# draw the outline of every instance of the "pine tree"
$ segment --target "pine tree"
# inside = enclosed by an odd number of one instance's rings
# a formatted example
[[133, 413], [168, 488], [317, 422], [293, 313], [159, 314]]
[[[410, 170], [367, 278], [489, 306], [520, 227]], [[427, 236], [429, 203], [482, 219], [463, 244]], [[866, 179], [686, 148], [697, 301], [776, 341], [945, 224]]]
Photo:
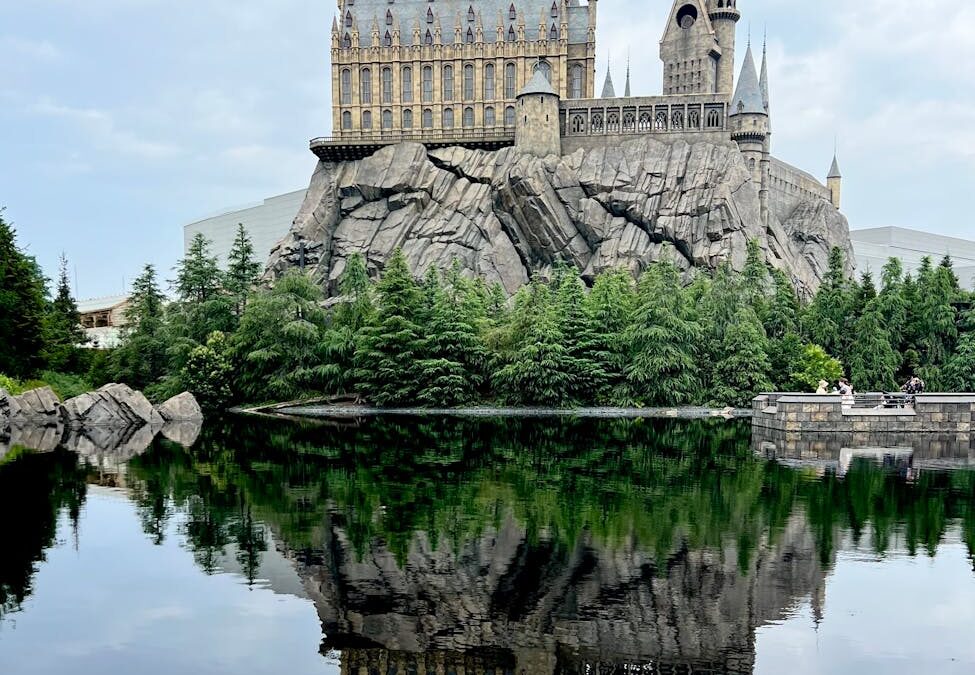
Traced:
[[841, 359], [845, 358], [850, 338], [849, 333], [849, 323], [853, 301], [850, 285], [845, 273], [845, 261], [842, 251], [834, 246], [830, 254], [828, 272], [819, 291], [803, 317], [803, 332], [812, 342], [820, 345], [829, 353], [838, 355]]
[[186, 255], [176, 267], [177, 277], [173, 284], [178, 297], [179, 301], [203, 303], [221, 291], [223, 286], [223, 279], [217, 262], [217, 258], [210, 253], [210, 242], [199, 232], [192, 240]]
[[423, 295], [412, 275], [402, 250], [397, 248], [388, 262], [377, 288], [379, 300], [376, 324], [366, 331], [355, 356], [356, 374], [359, 384], [359, 392], [376, 405], [387, 406], [408, 404], [415, 401], [418, 394], [416, 375], [416, 361], [422, 346], [421, 329], [415, 318], [421, 310]]
[[627, 361], [628, 347], [625, 341], [625, 333], [634, 308], [635, 299], [633, 279], [627, 270], [617, 269], [598, 274], [591, 291], [586, 298], [585, 307], [590, 324], [594, 329], [592, 336], [584, 345], [599, 372], [604, 373], [602, 382], [596, 385], [592, 398], [600, 404], [620, 403], [625, 401], [626, 395], [624, 370]]
[[506, 363], [495, 372], [492, 379], [495, 389], [504, 401], [525, 405], [562, 407], [571, 403], [572, 380], [575, 375], [571, 356], [566, 348], [555, 303], [548, 285], [534, 281], [517, 301], [515, 310], [514, 349]]
[[254, 259], [254, 250], [252, 242], [242, 223], [239, 223], [237, 233], [228, 257], [228, 268], [223, 278], [225, 289], [233, 299], [235, 315], [239, 318], [243, 312], [248, 296], [256, 285], [262, 268], [261, 264]]
[[607, 384], [610, 374], [601, 368], [600, 363], [594, 359], [592, 345], [596, 342], [600, 329], [587, 309], [586, 296], [583, 284], [574, 268], [564, 267], [557, 273], [555, 281], [556, 289], [555, 307], [568, 357], [565, 367], [571, 373], [568, 395], [570, 400], [576, 403], [592, 402], [596, 393], [602, 391]]
[[945, 366], [943, 375], [944, 383], [949, 390], [959, 392], [975, 392], [975, 310], [969, 310], [963, 318], [962, 324], [965, 329], [960, 338], [956, 349]]
[[892, 346], [901, 358], [902, 352], [906, 349], [905, 340], [905, 325], [907, 321], [907, 308], [905, 304], [904, 293], [903, 266], [898, 258], [891, 258], [884, 266], [881, 277], [881, 289], [877, 297], [878, 306], [889, 334]]
[[47, 368], [55, 371], [74, 372], [80, 365], [79, 347], [85, 342], [85, 335], [76, 303], [71, 293], [67, 259], [62, 253], [59, 262], [59, 275], [56, 295], [47, 312], [44, 323], [45, 342], [44, 357]]
[[746, 260], [742, 275], [742, 287], [745, 300], [751, 305], [756, 314], [760, 317], [764, 315], [766, 311], [765, 307], [770, 283], [770, 274], [768, 265], [765, 260], [765, 256], [760, 244], [756, 238], [748, 240]]
[[164, 320], [164, 297], [159, 287], [155, 267], [146, 264], [142, 273], [133, 283], [126, 315], [127, 326], [123, 333], [121, 343], [112, 356], [115, 377], [135, 388], [142, 389], [156, 382], [165, 375], [167, 368], [167, 343]]
[[638, 289], [638, 304], [632, 321], [626, 332], [626, 340], [630, 347], [630, 360], [625, 370], [632, 400], [654, 405], [676, 405], [694, 402], [701, 397], [697, 349], [702, 333], [696, 317], [685, 299], [677, 269], [670, 263], [659, 263], [652, 266], [641, 278]]
[[43, 323], [45, 311], [45, 281], [35, 261], [24, 254], [18, 247], [14, 230], [4, 219], [0, 209], [0, 373], [15, 377], [28, 377], [43, 365], [42, 350], [44, 346]]
[[957, 295], [957, 279], [949, 267], [930, 268], [930, 259], [926, 259], [928, 264], [919, 272], [918, 291], [920, 298], [920, 305], [918, 319], [918, 345], [921, 358], [921, 373], [931, 389], [941, 388], [940, 370], [945, 364], [953, 351], [957, 338], [957, 311], [954, 305]]
[[342, 395], [352, 393], [356, 388], [355, 365], [355, 354], [359, 341], [363, 338], [365, 329], [374, 323], [376, 310], [374, 303], [372, 285], [364, 258], [361, 253], [356, 252], [347, 259], [346, 266], [339, 279], [340, 300], [332, 312], [332, 322], [325, 334], [324, 343], [326, 362], [323, 367], [327, 390]]
[[760, 317], [768, 337], [774, 340], [783, 338], [787, 334], [798, 332], [800, 309], [799, 301], [795, 288], [783, 271], [775, 269], [772, 273], [772, 277], [774, 288], [773, 294], [769, 301], [765, 315]]
[[868, 303], [863, 313], [856, 322], [854, 330], [856, 337], [851, 346], [850, 361], [850, 370], [851, 380], [856, 388], [868, 391], [892, 391], [895, 387], [895, 377], [900, 360], [893, 348], [878, 302], [874, 300]]
[[721, 346], [721, 357], [715, 365], [715, 382], [711, 395], [715, 403], [742, 407], [750, 404], [751, 400], [762, 391], [771, 391], [772, 385], [769, 375], [771, 367], [767, 353], [768, 343], [762, 326], [753, 310], [748, 307], [741, 307], [725, 331]]
[[252, 402], [270, 398], [285, 399], [322, 392], [325, 388], [324, 364], [327, 360], [323, 346], [326, 318], [325, 311], [321, 308], [322, 290], [300, 272], [294, 271], [279, 279], [271, 290], [257, 293], [247, 305], [234, 338], [234, 351], [242, 366], [239, 381], [243, 396]]

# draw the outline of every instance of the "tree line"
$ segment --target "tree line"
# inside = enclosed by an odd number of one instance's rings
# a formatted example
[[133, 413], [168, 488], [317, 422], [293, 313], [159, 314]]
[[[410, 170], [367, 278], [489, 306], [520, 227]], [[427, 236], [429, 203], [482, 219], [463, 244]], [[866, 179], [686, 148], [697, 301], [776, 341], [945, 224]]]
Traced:
[[[851, 281], [841, 251], [833, 249], [822, 287], [811, 300], [801, 301], [788, 275], [767, 265], [758, 243], [752, 241], [741, 273], [726, 265], [690, 279], [671, 262], [654, 263], [636, 280], [624, 269], [601, 273], [588, 288], [569, 265], [556, 265], [509, 297], [500, 287], [464, 273], [459, 264], [415, 278], [399, 249], [374, 279], [360, 253], [350, 256], [338, 281], [339, 296], [327, 299], [319, 283], [296, 271], [264, 287], [250, 240], [241, 225], [224, 272], [202, 234], [193, 240], [170, 285], [174, 299], [168, 303], [157, 270], [148, 265], [131, 287], [129, 325], [118, 348], [88, 360], [87, 375], [93, 386], [110, 380], [127, 382], [157, 400], [188, 389], [209, 407], [326, 395], [354, 396], [374, 405], [444, 407], [483, 404], [542, 406], [625, 405], [629, 406], [744, 405], [761, 391], [813, 391], [821, 379], [831, 382], [846, 374], [858, 390], [892, 390], [913, 373], [923, 377], [931, 390], [975, 390], [975, 323], [970, 292], [961, 289], [948, 257], [936, 266], [927, 258], [913, 276], [894, 258], [882, 270], [879, 287], [869, 272]], [[78, 343], [70, 313], [73, 306], [64, 268], [55, 300], [47, 301], [38, 267], [12, 244], [6, 247], [22, 257], [14, 291], [34, 295], [37, 308], [30, 313], [4, 313], [0, 330], [21, 340], [0, 349], [0, 372], [24, 376], [46, 363], [57, 369], [59, 349]], [[1, 302], [7, 302], [7, 264]]]

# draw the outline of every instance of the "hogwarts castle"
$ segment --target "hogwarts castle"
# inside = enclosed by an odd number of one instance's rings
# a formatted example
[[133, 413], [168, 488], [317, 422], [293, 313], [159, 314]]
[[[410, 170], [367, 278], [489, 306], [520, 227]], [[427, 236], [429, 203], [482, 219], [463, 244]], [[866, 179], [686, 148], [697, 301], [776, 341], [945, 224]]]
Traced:
[[728, 263], [743, 266], [748, 240], [758, 240], [770, 264], [786, 271], [803, 294], [818, 288], [831, 247], [838, 246], [852, 259], [848, 224], [839, 212], [841, 179], [835, 156], [827, 184], [771, 155], [771, 111], [766, 50], [759, 72], [749, 43], [737, 83], [735, 79], [736, 28], [741, 16], [736, 0], [677, 0], [672, 6], [660, 44], [664, 92], [657, 96], [633, 96], [628, 71], [623, 96], [617, 96], [609, 71], [596, 97], [597, 0], [506, 0], [474, 3], [470, 0], [339, 0], [331, 36], [333, 136], [310, 141], [320, 162], [291, 232], [273, 249], [267, 272], [271, 280], [301, 260], [331, 289], [350, 253], [363, 251], [372, 270], [380, 271], [394, 248], [401, 246], [418, 273], [457, 259], [469, 270], [512, 291], [559, 259], [575, 264], [585, 279], [614, 266], [637, 272], [666, 256], [687, 273]]

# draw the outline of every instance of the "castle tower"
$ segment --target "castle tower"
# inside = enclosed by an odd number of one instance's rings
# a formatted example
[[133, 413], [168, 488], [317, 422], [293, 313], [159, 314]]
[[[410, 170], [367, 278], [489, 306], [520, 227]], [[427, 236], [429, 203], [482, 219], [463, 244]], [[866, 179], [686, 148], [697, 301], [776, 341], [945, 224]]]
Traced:
[[717, 64], [717, 75], [716, 92], [731, 95], [734, 88], [734, 76], [736, 25], [741, 16], [736, 6], [736, 0], [708, 0], [709, 10], [709, 16], [714, 30], [717, 42], [721, 49], [721, 55]]
[[831, 203], [838, 211], [841, 206], [841, 187], [842, 177], [835, 152], [834, 153], [833, 161], [827, 179], [827, 187], [829, 188], [831, 196]]
[[[670, 95], [718, 92], [719, 78], [724, 52], [712, 23], [711, 16], [703, 0], [675, 0], [660, 45], [660, 57], [663, 63], [663, 94]], [[728, 84], [728, 95], [732, 91]], [[731, 0], [721, 0], [726, 3]]]
[[763, 223], [768, 223], [768, 212], [770, 153], [769, 114], [765, 107], [762, 91], [751, 48], [749, 43], [735, 93], [731, 100], [730, 119], [733, 140], [737, 143], [759, 191]]
[[517, 96], [515, 128], [515, 146], [518, 150], [542, 158], [552, 155], [561, 156], [561, 139], [559, 119], [559, 110], [560, 98], [540, 68], [536, 68], [533, 76]]

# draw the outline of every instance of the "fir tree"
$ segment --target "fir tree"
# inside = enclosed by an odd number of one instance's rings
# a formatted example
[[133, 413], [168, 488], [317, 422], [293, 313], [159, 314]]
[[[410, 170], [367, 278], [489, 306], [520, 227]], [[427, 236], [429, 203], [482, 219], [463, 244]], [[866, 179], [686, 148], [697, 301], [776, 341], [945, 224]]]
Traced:
[[889, 391], [895, 388], [895, 376], [900, 360], [891, 345], [890, 337], [877, 301], [871, 301], [857, 321], [854, 329], [856, 337], [851, 346], [850, 361], [850, 370], [851, 380], [856, 388], [868, 391]]
[[410, 271], [402, 250], [397, 248], [388, 262], [377, 288], [379, 300], [376, 324], [367, 330], [355, 355], [356, 371], [360, 393], [377, 405], [384, 406], [408, 404], [416, 400], [418, 393], [416, 374], [416, 361], [421, 351], [421, 329], [414, 318], [420, 313], [423, 296]]
[[576, 403], [591, 401], [595, 392], [602, 391], [606, 386], [610, 376], [593, 357], [592, 345], [597, 341], [600, 329], [587, 309], [584, 286], [574, 268], [563, 267], [558, 273], [555, 280], [556, 288], [555, 308], [568, 358], [564, 367], [571, 372], [570, 385], [568, 393], [570, 399]]
[[48, 309], [44, 324], [45, 341], [44, 356], [47, 368], [56, 371], [75, 371], [80, 365], [79, 347], [85, 342], [85, 335], [76, 303], [71, 293], [67, 259], [62, 253], [59, 262], [59, 278], [55, 297]]
[[702, 335], [699, 323], [685, 300], [677, 269], [670, 263], [657, 263], [645, 272], [639, 283], [637, 306], [633, 319], [626, 333], [626, 340], [630, 347], [630, 359], [625, 369], [632, 400], [654, 405], [676, 405], [694, 402], [701, 396], [696, 350]]
[[750, 307], [741, 307], [725, 331], [721, 347], [721, 357], [715, 366], [715, 382], [711, 395], [717, 403], [742, 407], [750, 404], [751, 400], [758, 394], [773, 389], [769, 375], [771, 368], [767, 353], [767, 339], [761, 324]]
[[845, 357], [849, 340], [849, 323], [853, 301], [849, 282], [846, 276], [844, 255], [839, 248], [834, 247], [830, 254], [828, 272], [818, 292], [803, 317], [803, 331], [812, 342], [820, 345], [829, 353]]
[[775, 269], [772, 273], [772, 277], [774, 288], [773, 294], [768, 303], [764, 316], [760, 316], [767, 335], [771, 340], [780, 339], [788, 334], [798, 332], [800, 309], [799, 301], [795, 288], [783, 271]]
[[603, 374], [602, 380], [592, 392], [592, 398], [601, 403], [617, 403], [625, 401], [626, 397], [624, 369], [627, 361], [628, 348], [624, 335], [633, 312], [635, 299], [633, 279], [626, 270], [617, 269], [604, 272], [596, 277], [591, 291], [586, 298], [585, 307], [589, 322], [593, 329], [591, 336], [585, 344], [585, 348], [599, 372]]
[[975, 310], [969, 310], [963, 318], [962, 324], [965, 329], [960, 338], [956, 349], [945, 366], [943, 375], [945, 384], [951, 391], [962, 392], [975, 392]]
[[45, 310], [45, 281], [35, 261], [24, 254], [18, 247], [14, 230], [4, 219], [0, 209], [0, 373], [15, 377], [28, 377], [43, 365], [42, 350], [44, 346], [43, 325]]
[[239, 223], [237, 233], [228, 257], [228, 268], [223, 278], [225, 289], [233, 299], [235, 315], [239, 318], [243, 312], [248, 296], [257, 283], [262, 267], [254, 258], [254, 250], [252, 242], [242, 223]]
[[907, 321], [907, 308], [905, 304], [904, 292], [903, 267], [899, 259], [891, 258], [884, 266], [881, 277], [881, 289], [877, 297], [877, 305], [890, 336], [891, 344], [899, 354], [905, 349], [905, 325]]
[[123, 333], [121, 343], [113, 355], [113, 365], [116, 378], [138, 389], [143, 389], [161, 379], [167, 373], [167, 341], [164, 320], [164, 297], [159, 287], [155, 267], [146, 264], [142, 273], [133, 283], [126, 315], [127, 326]]
[[375, 318], [375, 309], [372, 285], [362, 253], [356, 252], [347, 259], [346, 266], [339, 279], [340, 298], [332, 313], [332, 322], [325, 334], [324, 346], [326, 359], [323, 369], [326, 385], [329, 391], [340, 394], [352, 393], [356, 388], [355, 369], [355, 353], [364, 330], [372, 324]]
[[186, 255], [176, 267], [177, 276], [173, 284], [179, 301], [201, 303], [206, 301], [221, 291], [223, 286], [223, 279], [217, 261], [217, 257], [210, 254], [210, 242], [199, 232], [192, 240]]

